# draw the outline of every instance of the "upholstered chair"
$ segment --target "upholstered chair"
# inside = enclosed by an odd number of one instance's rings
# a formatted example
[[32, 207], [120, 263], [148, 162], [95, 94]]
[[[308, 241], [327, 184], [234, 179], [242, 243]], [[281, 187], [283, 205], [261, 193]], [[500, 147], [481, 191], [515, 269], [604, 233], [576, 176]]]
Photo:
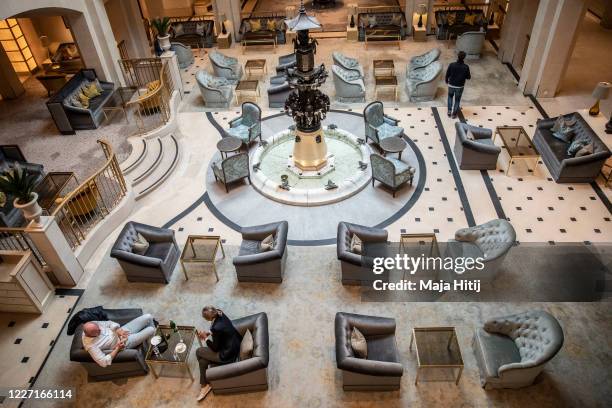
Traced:
[[222, 160], [221, 163], [213, 162], [212, 165], [213, 173], [216, 181], [223, 184], [227, 192], [229, 192], [228, 185], [242, 179], [247, 178], [250, 184], [250, 179], [249, 158], [248, 153], [242, 153], [231, 155]]
[[496, 170], [498, 157], [501, 151], [500, 147], [494, 144], [492, 138], [493, 134], [492, 130], [471, 125], [457, 121], [455, 124], [456, 134], [454, 149], [456, 160], [462, 170]]
[[409, 68], [411, 70], [424, 67], [439, 59], [441, 52], [439, 48], [433, 48], [425, 53], [420, 55], [415, 56], [410, 59]]
[[339, 66], [343, 68], [348, 71], [352, 71], [358, 73], [363, 79], [364, 75], [363, 68], [357, 59], [346, 56], [339, 52], [333, 52], [332, 56], [334, 64]]
[[203, 71], [196, 72], [196, 80], [206, 107], [230, 108], [233, 97], [233, 89], [230, 83], [225, 78], [219, 77], [214, 77]]
[[483, 31], [472, 31], [470, 32], [466, 32], [458, 36], [455, 47], [458, 54], [461, 50], [466, 53], [466, 59], [479, 59], [484, 45], [485, 37], [486, 33]]
[[372, 174], [372, 186], [376, 180], [380, 182], [392, 190], [393, 197], [395, 197], [396, 192], [403, 184], [408, 183], [412, 185], [415, 169], [403, 161], [389, 157], [384, 157], [378, 154], [374, 153], [370, 155]]
[[290, 53], [292, 54], [284, 55], [279, 57], [278, 64], [276, 68], [276, 72], [278, 73], [282, 73], [286, 72], [287, 69], [293, 68], [296, 66], [297, 62], [295, 53]]
[[242, 112], [240, 116], [234, 119], [229, 122], [230, 128], [226, 130], [227, 134], [241, 139], [246, 146], [259, 137], [261, 142], [261, 109], [257, 104], [250, 102], [244, 102], [241, 108]]
[[[395, 336], [396, 326], [395, 319], [375, 316], [371, 316], [348, 313], [338, 312], [335, 318], [336, 361], [338, 369], [342, 370], [343, 386], [344, 391], [391, 391], [399, 389], [403, 370]], [[367, 346], [367, 358], [360, 358], [356, 356], [351, 344], [351, 336], [353, 328], [357, 328], [365, 337]]]
[[[236, 269], [238, 282], [258, 282], [281, 283], [283, 277], [287, 255], [288, 221], [282, 221], [263, 225], [242, 228], [241, 232], [242, 236], [242, 242], [237, 256], [233, 258], [233, 263]], [[272, 249], [265, 251], [261, 249], [261, 242], [269, 235], [273, 236], [273, 245]]]
[[378, 100], [367, 105], [363, 113], [365, 128], [366, 141], [369, 139], [378, 144], [384, 139], [390, 137], [401, 137], [404, 131], [404, 128], [397, 126], [400, 121], [389, 116], [385, 115], [383, 103]]
[[354, 103], [364, 102], [365, 100], [366, 91], [364, 81], [360, 74], [355, 71], [349, 71], [337, 65], [333, 65], [332, 70], [333, 80], [336, 94], [336, 98], [339, 102]]
[[[118, 261], [125, 273], [127, 280], [131, 282], [143, 282], [168, 283], [170, 279], [180, 255], [180, 251], [175, 239], [175, 231], [130, 221], [125, 224], [112, 248], [110, 256]], [[139, 234], [149, 243], [148, 249], [141, 255], [133, 252], [133, 246]]]
[[[375, 280], [380, 279], [384, 281], [388, 280], [389, 271], [385, 271], [381, 274], [377, 275], [372, 272], [373, 258], [378, 255], [385, 256], [383, 252], [387, 244], [388, 232], [384, 229], [369, 227], [346, 222], [339, 222], [337, 232], [337, 257], [341, 264], [341, 281], [343, 285], [369, 285]], [[362, 242], [362, 248], [361, 253], [356, 253], [351, 250], [351, 242], [355, 234]]]
[[178, 42], [171, 42], [171, 49], [175, 52], [177, 57], [178, 63], [180, 69], [184, 69], [190, 66], [194, 61], [194, 56], [191, 47]]
[[283, 74], [270, 78], [270, 85], [267, 90], [268, 96], [269, 108], [284, 108], [286, 101], [288, 97], [293, 91], [286, 78]]
[[564, 341], [563, 330], [555, 317], [543, 310], [533, 310], [524, 313], [492, 319], [486, 322], [483, 327], [476, 331], [472, 344], [480, 371], [481, 384], [484, 389], [511, 388], [520, 388], [533, 384], [537, 376], [543, 371], [545, 364], [553, 358], [561, 349]]
[[442, 72], [442, 65], [439, 61], [435, 61], [424, 67], [411, 70], [408, 67], [406, 74], [406, 86], [410, 101], [414, 102], [421, 101], [429, 101], [434, 99], [436, 94], [438, 85]]
[[253, 355], [249, 358], [223, 365], [212, 364], [206, 371], [206, 377], [210, 384], [214, 394], [228, 394], [260, 391], [268, 389], [268, 378], [267, 369], [269, 361], [269, 340], [268, 319], [266, 313], [261, 312], [256, 314], [232, 320], [233, 325], [242, 336], [249, 330], [253, 338]]
[[212, 51], [209, 55], [209, 58], [213, 67], [214, 72], [216, 77], [222, 77], [226, 78], [230, 82], [234, 83], [238, 82], [241, 78], [243, 73], [242, 68], [237, 58], [227, 56], [216, 51]]

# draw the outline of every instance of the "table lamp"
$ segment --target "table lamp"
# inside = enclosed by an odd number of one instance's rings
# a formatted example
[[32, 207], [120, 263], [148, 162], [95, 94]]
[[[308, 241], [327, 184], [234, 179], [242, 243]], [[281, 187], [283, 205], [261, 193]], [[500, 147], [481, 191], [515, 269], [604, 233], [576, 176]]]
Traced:
[[589, 111], [589, 115], [593, 116], [597, 116], [600, 112], [600, 100], [604, 100], [608, 98], [610, 90], [612, 84], [608, 82], [599, 82], [593, 91], [592, 96], [596, 101]]
[[427, 6], [424, 4], [422, 3], [417, 6], [417, 10], [416, 12], [418, 16], [419, 14], [419, 19], [417, 25], [420, 29], [423, 25], [423, 15], [426, 14], [427, 14]]

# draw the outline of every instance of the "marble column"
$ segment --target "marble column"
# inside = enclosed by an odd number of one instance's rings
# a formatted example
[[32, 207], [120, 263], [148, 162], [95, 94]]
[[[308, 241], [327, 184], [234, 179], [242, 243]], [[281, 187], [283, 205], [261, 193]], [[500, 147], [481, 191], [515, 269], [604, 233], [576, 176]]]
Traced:
[[213, 0], [212, 3], [215, 17], [217, 32], [221, 33], [221, 23], [220, 16], [225, 14], [226, 20], [225, 24], [227, 31], [231, 33], [236, 42], [241, 40], [239, 32], [241, 23], [241, 4], [240, 0]]

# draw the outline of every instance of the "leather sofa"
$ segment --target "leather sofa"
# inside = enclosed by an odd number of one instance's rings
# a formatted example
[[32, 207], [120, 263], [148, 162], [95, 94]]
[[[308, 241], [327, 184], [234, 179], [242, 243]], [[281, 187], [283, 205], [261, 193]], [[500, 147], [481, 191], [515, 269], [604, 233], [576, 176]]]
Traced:
[[178, 63], [180, 69], [184, 69], [188, 67], [194, 63], [194, 57], [192, 49], [188, 46], [178, 42], [171, 42], [171, 50], [175, 51], [177, 57]]
[[366, 36], [378, 30], [383, 30], [398, 35], [401, 40], [405, 39], [408, 33], [408, 25], [404, 13], [399, 11], [395, 12], [367, 13], [360, 13], [357, 18], [358, 30], [358, 41], [365, 41]]
[[276, 67], [276, 72], [279, 74], [284, 73], [288, 70], [286, 69], [295, 68], [297, 64], [297, 61], [296, 56], [295, 52], [290, 54], [284, 55], [279, 57], [278, 61], [278, 65]]
[[543, 371], [545, 364], [553, 358], [561, 349], [564, 341], [563, 331], [559, 323], [554, 316], [542, 310], [534, 310], [523, 313], [492, 319], [486, 322], [483, 327], [476, 331], [472, 344], [480, 372], [481, 386], [486, 389], [511, 388], [520, 388], [533, 384], [537, 376]]
[[[111, 257], [117, 259], [123, 270], [128, 281], [135, 282], [169, 283], [170, 279], [180, 255], [180, 251], [175, 240], [175, 232], [170, 229], [165, 229], [130, 221], [126, 223], [114, 244], [111, 250]], [[138, 239], [138, 234], [142, 235], [150, 245], [143, 256], [132, 252], [133, 243]]]
[[456, 53], [463, 51], [466, 55], [466, 59], [479, 59], [484, 45], [486, 33], [483, 31], [470, 31], [459, 35], [456, 41], [455, 48]]
[[[338, 312], [335, 318], [335, 329], [336, 361], [338, 369], [342, 370], [343, 382], [343, 390], [348, 391], [391, 391], [399, 389], [403, 370], [395, 337], [396, 325], [395, 319], [382, 317], [361, 315], [357, 314]], [[366, 338], [367, 348], [367, 359], [356, 357], [350, 343], [351, 332], [355, 326]]]
[[182, 43], [195, 48], [211, 48], [214, 44], [214, 21], [210, 20], [193, 20], [173, 19], [170, 29], [171, 41]]
[[213, 68], [214, 74], [217, 77], [221, 77], [225, 78], [230, 82], [234, 84], [238, 82], [242, 77], [243, 72], [242, 67], [236, 58], [227, 56], [217, 51], [213, 51], [208, 55]]
[[231, 321], [242, 337], [249, 329], [253, 337], [253, 354], [251, 358], [223, 365], [211, 365], [206, 372], [206, 377], [210, 384], [214, 394], [228, 394], [244, 392], [262, 391], [268, 389], [268, 378], [267, 369], [269, 362], [269, 335], [267, 314], [262, 312]]
[[336, 98], [339, 102], [352, 103], [360, 103], [365, 101], [366, 91], [364, 80], [359, 74], [353, 71], [349, 71], [337, 65], [332, 65], [332, 71], [333, 81], [336, 94]]
[[[238, 282], [257, 282], [280, 283], [282, 282], [287, 255], [288, 221], [282, 221], [263, 225], [243, 228], [241, 232], [242, 236], [242, 242], [240, 247], [238, 256], [233, 258], [233, 263], [236, 269]], [[260, 242], [270, 234], [274, 236], [274, 246], [271, 250], [263, 251], [260, 248]]]
[[[437, 39], [442, 40], [447, 40], [452, 34], [457, 36], [465, 32], [472, 31], [477, 31], [482, 27], [486, 27], [488, 22], [487, 21], [482, 10], [449, 9], [443, 10], [439, 10], [435, 12], [435, 18], [437, 29]], [[470, 24], [465, 21], [465, 17], [471, 14], [475, 14], [474, 24]], [[449, 14], [454, 16], [452, 24], [450, 24]], [[463, 8], [466, 6], [460, 6]]]
[[[387, 281], [389, 277], [389, 272], [385, 270], [382, 274], [377, 275], [373, 273], [372, 268], [374, 255], [386, 256], [385, 252], [387, 245], [388, 233], [385, 229], [374, 228], [346, 222], [339, 222], [337, 232], [337, 257], [341, 264], [341, 281], [343, 285], [369, 285], [375, 280], [379, 280]], [[363, 243], [362, 254], [355, 253], [351, 251], [351, 240], [353, 235], [357, 235]]]
[[537, 128], [533, 140], [534, 144], [541, 156], [542, 160], [557, 183], [585, 183], [594, 181], [598, 176], [602, 167], [611, 154], [609, 148], [601, 140], [579, 113], [575, 112], [563, 116], [567, 119], [575, 118], [577, 122], [574, 126], [575, 138], [586, 138], [593, 144], [593, 153], [589, 155], [580, 157], [572, 157], [567, 154], [568, 143], [563, 142], [553, 136], [551, 130], [557, 118], [544, 119], [537, 122]]
[[293, 91], [289, 84], [285, 75], [278, 75], [270, 78], [270, 85], [268, 89], [267, 88], [269, 107], [272, 108], [284, 108], [286, 100]]
[[[114, 380], [122, 378], [146, 375], [149, 371], [145, 361], [147, 349], [147, 342], [134, 349], [125, 349], [119, 352], [113, 360], [112, 364], [106, 367], [101, 367], [93, 360], [88, 352], [83, 348], [82, 337], [83, 330], [82, 324], [77, 327], [73, 337], [70, 349], [70, 361], [77, 362], [88, 372], [88, 382]], [[122, 325], [144, 314], [141, 309], [104, 309], [108, 319]]]
[[[501, 152], [501, 147], [494, 144], [492, 138], [493, 134], [492, 130], [471, 125], [457, 121], [455, 124], [456, 134], [454, 150], [456, 160], [461, 170], [496, 170], [498, 157]], [[472, 131], [473, 139], [468, 139], [468, 131]]]
[[[276, 40], [277, 44], [286, 44], [286, 32], [287, 28], [285, 23], [284, 16], [275, 16], [273, 17], [250, 17], [242, 20], [239, 32], [241, 35], [243, 40], [247, 40], [259, 38], [263, 36], [276, 36]], [[270, 29], [268, 22], [274, 20], [274, 30]], [[255, 28], [258, 23], [259, 27]]]
[[234, 94], [233, 88], [230, 83], [226, 78], [210, 76], [207, 72], [202, 70], [197, 72], [195, 77], [203, 100], [206, 107], [211, 108], [229, 108], [232, 102]]
[[58, 130], [63, 134], [74, 134], [76, 130], [96, 129], [101, 124], [104, 119], [103, 107], [112, 96], [114, 87], [112, 82], [99, 81], [103, 90], [101, 95], [95, 97], [90, 100], [88, 108], [81, 108], [70, 105], [67, 100], [72, 94], [80, 88], [84, 81], [93, 81], [98, 78], [94, 69], [83, 69], [76, 74], [54, 95], [48, 100], [46, 104]]

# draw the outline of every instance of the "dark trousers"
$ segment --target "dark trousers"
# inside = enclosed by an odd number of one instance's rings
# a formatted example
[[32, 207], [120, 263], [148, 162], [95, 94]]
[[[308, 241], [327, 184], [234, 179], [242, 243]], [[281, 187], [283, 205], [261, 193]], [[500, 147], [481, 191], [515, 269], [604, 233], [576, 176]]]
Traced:
[[196, 355], [198, 360], [200, 372], [200, 384], [204, 385], [209, 383], [206, 379], [206, 371], [211, 363], [221, 363], [221, 361], [218, 352], [215, 352], [206, 346], [202, 346], [204, 347], [199, 347], [196, 351]]
[[[452, 115], [456, 115], [460, 109], [460, 102], [462, 95], [463, 91], [463, 87], [459, 88], [452, 87], [448, 86], [448, 111]], [[454, 104], [452, 103], [454, 99]]]

